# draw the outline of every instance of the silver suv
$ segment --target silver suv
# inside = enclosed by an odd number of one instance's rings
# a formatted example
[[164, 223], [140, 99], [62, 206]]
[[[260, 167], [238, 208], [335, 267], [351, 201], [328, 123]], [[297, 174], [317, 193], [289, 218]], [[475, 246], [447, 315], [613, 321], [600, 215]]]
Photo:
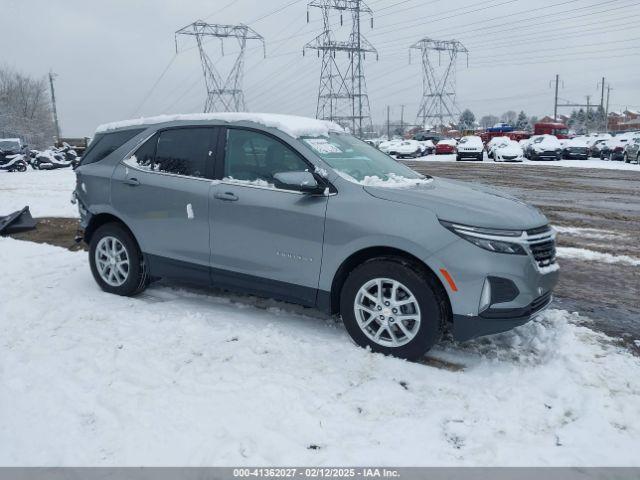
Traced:
[[101, 126], [77, 170], [76, 197], [93, 275], [102, 290], [121, 295], [137, 295], [153, 280], [163, 278], [187, 281], [293, 302], [342, 316], [346, 329], [358, 345], [383, 353], [411, 359], [423, 355], [448, 329], [458, 341], [504, 331], [525, 323], [549, 304], [559, 274], [555, 256], [555, 234], [540, 211], [518, 200], [485, 187], [421, 175], [347, 133], [333, 123], [299, 117], [232, 113], [150, 118]]

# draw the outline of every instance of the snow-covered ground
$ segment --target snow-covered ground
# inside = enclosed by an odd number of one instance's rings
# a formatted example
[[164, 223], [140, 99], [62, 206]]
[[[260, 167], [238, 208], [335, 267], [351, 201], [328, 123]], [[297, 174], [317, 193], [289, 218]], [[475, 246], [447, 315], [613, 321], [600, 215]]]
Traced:
[[[507, 162], [504, 164], [513, 165], [533, 165], [578, 168], [592, 168], [601, 169], [624, 170], [632, 170], [640, 172], [640, 166], [636, 164], [630, 164], [620, 161], [609, 161], [592, 158], [588, 160], [571, 160], [549, 161], [531, 161], [526, 159], [522, 162]], [[416, 159], [411, 159], [411, 161], [440, 162], [456, 162], [456, 155], [429, 155]], [[483, 163], [495, 163], [485, 155]], [[472, 161], [468, 163], [481, 163]]]
[[29, 205], [31, 213], [35, 217], [55, 216], [60, 217], [79, 217], [77, 206], [70, 204], [71, 194], [75, 186], [75, 172], [70, 168], [47, 171], [41, 171], [29, 169], [23, 173], [0, 172], [0, 216], [5, 215]]
[[513, 332], [462, 344], [444, 343], [429, 356], [463, 366], [459, 372], [377, 355], [352, 345], [341, 324], [312, 310], [247, 297], [155, 286], [137, 298], [123, 298], [101, 292], [92, 280], [85, 253], [4, 238], [0, 240], [0, 290], [4, 294], [0, 309], [0, 465], [272, 465], [277, 464], [428, 465], [640, 465], [640, 361], [606, 337], [587, 328], [588, 321], [577, 315], [554, 309]]

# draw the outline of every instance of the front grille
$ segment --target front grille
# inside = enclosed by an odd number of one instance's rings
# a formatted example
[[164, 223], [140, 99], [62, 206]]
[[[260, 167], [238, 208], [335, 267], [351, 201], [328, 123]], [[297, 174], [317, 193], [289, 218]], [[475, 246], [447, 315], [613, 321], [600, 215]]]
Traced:
[[512, 160], [517, 158], [517, 156], [515, 155], [506, 155], [502, 156], [503, 159], [508, 160]]
[[539, 268], [548, 267], [556, 263], [556, 247], [555, 236], [550, 227], [547, 225], [536, 228], [527, 230], [527, 241], [530, 250]]
[[551, 239], [535, 243], [530, 243], [530, 248], [533, 255], [539, 267], [547, 267], [555, 263], [556, 259], [556, 255], [555, 240]]

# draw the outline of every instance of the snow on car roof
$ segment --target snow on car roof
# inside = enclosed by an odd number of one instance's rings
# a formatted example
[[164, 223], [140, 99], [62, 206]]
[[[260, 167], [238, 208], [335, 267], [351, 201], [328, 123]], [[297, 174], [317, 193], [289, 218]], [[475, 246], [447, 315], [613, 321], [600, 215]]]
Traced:
[[275, 128], [295, 138], [303, 136], [326, 136], [331, 132], [344, 132], [343, 128], [333, 122], [305, 117], [277, 114], [273, 114], [238, 112], [220, 112], [218, 113], [201, 113], [185, 114], [163, 115], [152, 117], [141, 118], [109, 123], [101, 125], [97, 128], [96, 133], [101, 133], [122, 128], [137, 126], [146, 126], [176, 121], [203, 121], [216, 120], [230, 123], [237, 122], [253, 122], [268, 127]]
[[19, 143], [20, 141], [20, 139], [18, 138], [0, 138], [0, 142], [15, 142]]

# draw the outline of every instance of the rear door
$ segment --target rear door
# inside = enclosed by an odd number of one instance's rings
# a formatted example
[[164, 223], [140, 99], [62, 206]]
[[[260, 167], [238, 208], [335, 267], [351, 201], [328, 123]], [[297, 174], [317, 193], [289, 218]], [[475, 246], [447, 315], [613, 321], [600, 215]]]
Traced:
[[121, 163], [115, 171], [112, 180], [112, 202], [134, 234], [144, 252], [150, 260], [152, 274], [209, 282], [210, 239], [209, 220], [209, 195], [213, 170], [215, 146], [219, 129], [215, 127], [182, 127], [163, 130], [153, 135], [128, 159]]
[[279, 172], [312, 170], [312, 166], [294, 150], [279, 139], [260, 131], [240, 128], [229, 128], [226, 132], [226, 153], [218, 176], [221, 180], [212, 190], [210, 211], [211, 223], [212, 278], [214, 283], [310, 305], [314, 305], [320, 271], [327, 197], [274, 188], [273, 175]]

